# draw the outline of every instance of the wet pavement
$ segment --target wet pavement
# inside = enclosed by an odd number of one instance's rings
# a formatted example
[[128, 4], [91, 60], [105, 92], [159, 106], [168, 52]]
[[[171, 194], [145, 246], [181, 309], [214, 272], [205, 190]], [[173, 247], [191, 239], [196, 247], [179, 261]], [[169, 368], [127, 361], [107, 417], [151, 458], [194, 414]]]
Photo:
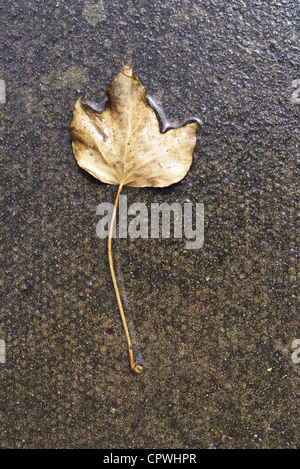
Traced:
[[[0, 416], [1, 448], [296, 448], [299, 444], [297, 399], [299, 388], [299, 319], [297, 307], [297, 226], [300, 86], [298, 10], [297, 1], [149, 1], [7, 1], [0, 6], [0, 116], [0, 143], [2, 187], [2, 295], [0, 319]], [[146, 368], [143, 375], [134, 375], [129, 368], [126, 342], [110, 278], [105, 241], [96, 236], [97, 204], [114, 201], [116, 187], [103, 184], [77, 167], [67, 132], [75, 102], [81, 94], [93, 102], [102, 103], [108, 85], [123, 66], [131, 60], [136, 74], [157, 104], [163, 108], [169, 120], [177, 122], [194, 115], [203, 121], [190, 171], [180, 183], [165, 189], [126, 188], [128, 203], [141, 202], [150, 207], [152, 202], [204, 204], [204, 245], [199, 249], [186, 249], [185, 239], [115, 239], [114, 252], [126, 308], [131, 317]]]

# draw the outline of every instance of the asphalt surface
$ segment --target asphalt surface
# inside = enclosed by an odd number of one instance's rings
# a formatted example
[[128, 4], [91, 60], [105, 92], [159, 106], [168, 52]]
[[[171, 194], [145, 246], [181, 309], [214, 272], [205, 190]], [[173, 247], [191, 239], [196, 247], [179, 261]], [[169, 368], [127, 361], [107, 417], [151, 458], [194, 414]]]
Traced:
[[[68, 1], [8, 0], [0, 5], [0, 140], [2, 195], [2, 294], [0, 320], [0, 414], [1, 448], [295, 448], [299, 446], [298, 417], [299, 363], [296, 340], [300, 338], [297, 298], [297, 211], [299, 184], [299, 123], [300, 95], [299, 41], [299, 7], [297, 1], [182, 1]], [[116, 187], [100, 183], [77, 166], [67, 132], [75, 103], [79, 96], [100, 104], [113, 77], [129, 62], [152, 98], [175, 123], [194, 115], [203, 121], [190, 171], [183, 181], [166, 189], [126, 189], [129, 204], [139, 201], [149, 207], [152, 202], [204, 203], [204, 245], [198, 249], [186, 249], [185, 239], [123, 239], [114, 241], [114, 253], [122, 284], [123, 300], [131, 316], [146, 369], [142, 375], [134, 375], [129, 368], [126, 343], [109, 273], [105, 240], [96, 237], [97, 205], [115, 199]]]

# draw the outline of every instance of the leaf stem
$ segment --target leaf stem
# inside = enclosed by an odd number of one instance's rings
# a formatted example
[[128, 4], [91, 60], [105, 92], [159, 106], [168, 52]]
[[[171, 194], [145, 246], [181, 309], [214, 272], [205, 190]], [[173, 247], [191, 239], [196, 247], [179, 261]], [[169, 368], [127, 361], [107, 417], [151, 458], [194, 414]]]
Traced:
[[129, 332], [126, 318], [122, 302], [118, 285], [115, 273], [112, 252], [112, 242], [113, 230], [116, 219], [116, 216], [119, 200], [120, 195], [123, 188], [123, 184], [120, 184], [118, 190], [115, 201], [114, 206], [112, 217], [110, 224], [108, 239], [108, 255], [110, 270], [116, 297], [120, 314], [122, 321], [125, 334], [127, 342], [130, 364], [132, 371], [140, 374], [143, 370], [143, 366], [136, 364], [134, 357], [132, 343]]

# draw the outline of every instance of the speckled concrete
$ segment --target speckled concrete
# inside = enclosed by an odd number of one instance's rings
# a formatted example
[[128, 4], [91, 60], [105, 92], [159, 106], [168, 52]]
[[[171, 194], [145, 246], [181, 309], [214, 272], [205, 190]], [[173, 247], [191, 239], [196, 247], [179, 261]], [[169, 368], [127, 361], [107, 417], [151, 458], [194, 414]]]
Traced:
[[[5, 81], [6, 102], [0, 104], [1, 173], [3, 190], [2, 207], [2, 258], [3, 270], [0, 339], [6, 342], [6, 363], [0, 363], [1, 448], [294, 448], [298, 446], [296, 401], [299, 388], [299, 365], [292, 358], [292, 342], [300, 336], [297, 312], [296, 222], [299, 146], [299, 31], [296, 23], [299, 12], [296, 1], [200, 1], [179, 0], [86, 2], [77, 0], [68, 1], [8, 0], [0, 5], [0, 79]], [[130, 59], [138, 77], [172, 120], [194, 115], [204, 120], [190, 172], [182, 182], [167, 189], [127, 189], [128, 202], [204, 202], [205, 212], [205, 242], [201, 250], [185, 250], [184, 240], [121, 240], [114, 245], [117, 264], [121, 267], [127, 300], [148, 371], [141, 376], [130, 373], [126, 345], [109, 274], [105, 242], [96, 237], [96, 207], [100, 202], [114, 200], [115, 187], [99, 183], [76, 166], [67, 131], [76, 99], [81, 95], [100, 103], [110, 81]]]

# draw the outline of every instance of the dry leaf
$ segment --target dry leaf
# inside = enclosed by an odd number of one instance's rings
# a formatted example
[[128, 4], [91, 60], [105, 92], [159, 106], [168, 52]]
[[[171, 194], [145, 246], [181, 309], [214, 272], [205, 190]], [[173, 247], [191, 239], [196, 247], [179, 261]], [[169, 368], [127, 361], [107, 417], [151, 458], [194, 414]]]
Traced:
[[161, 134], [156, 114], [146, 100], [146, 90], [133, 73], [131, 65], [125, 65], [107, 90], [108, 100], [104, 111], [98, 112], [82, 102], [82, 97], [77, 100], [69, 131], [72, 142], [73, 150], [79, 166], [104, 183], [119, 185], [108, 241], [108, 248], [110, 267], [113, 282], [120, 312], [127, 340], [131, 367], [135, 372], [141, 372], [143, 368], [135, 363], [132, 350], [132, 346], [114, 270], [111, 249], [112, 229], [115, 219], [118, 204], [119, 196], [124, 185], [136, 187], [166, 187], [181, 180], [186, 174], [192, 162], [192, 154], [196, 144], [196, 132], [199, 127], [197, 122], [189, 123]]
[[198, 123], [189, 123], [181, 127], [169, 130], [165, 133], [160, 132], [158, 119], [155, 112], [146, 101], [146, 90], [137, 78], [133, 74], [131, 66], [125, 66], [113, 81], [107, 92], [109, 98], [105, 110], [99, 113], [82, 103], [82, 97], [78, 100], [75, 106], [74, 115], [70, 128], [70, 132], [74, 153], [79, 165], [98, 179], [105, 183], [138, 187], [164, 187], [179, 181], [185, 176], [192, 162], [192, 154], [196, 144], [196, 131], [198, 127]]

